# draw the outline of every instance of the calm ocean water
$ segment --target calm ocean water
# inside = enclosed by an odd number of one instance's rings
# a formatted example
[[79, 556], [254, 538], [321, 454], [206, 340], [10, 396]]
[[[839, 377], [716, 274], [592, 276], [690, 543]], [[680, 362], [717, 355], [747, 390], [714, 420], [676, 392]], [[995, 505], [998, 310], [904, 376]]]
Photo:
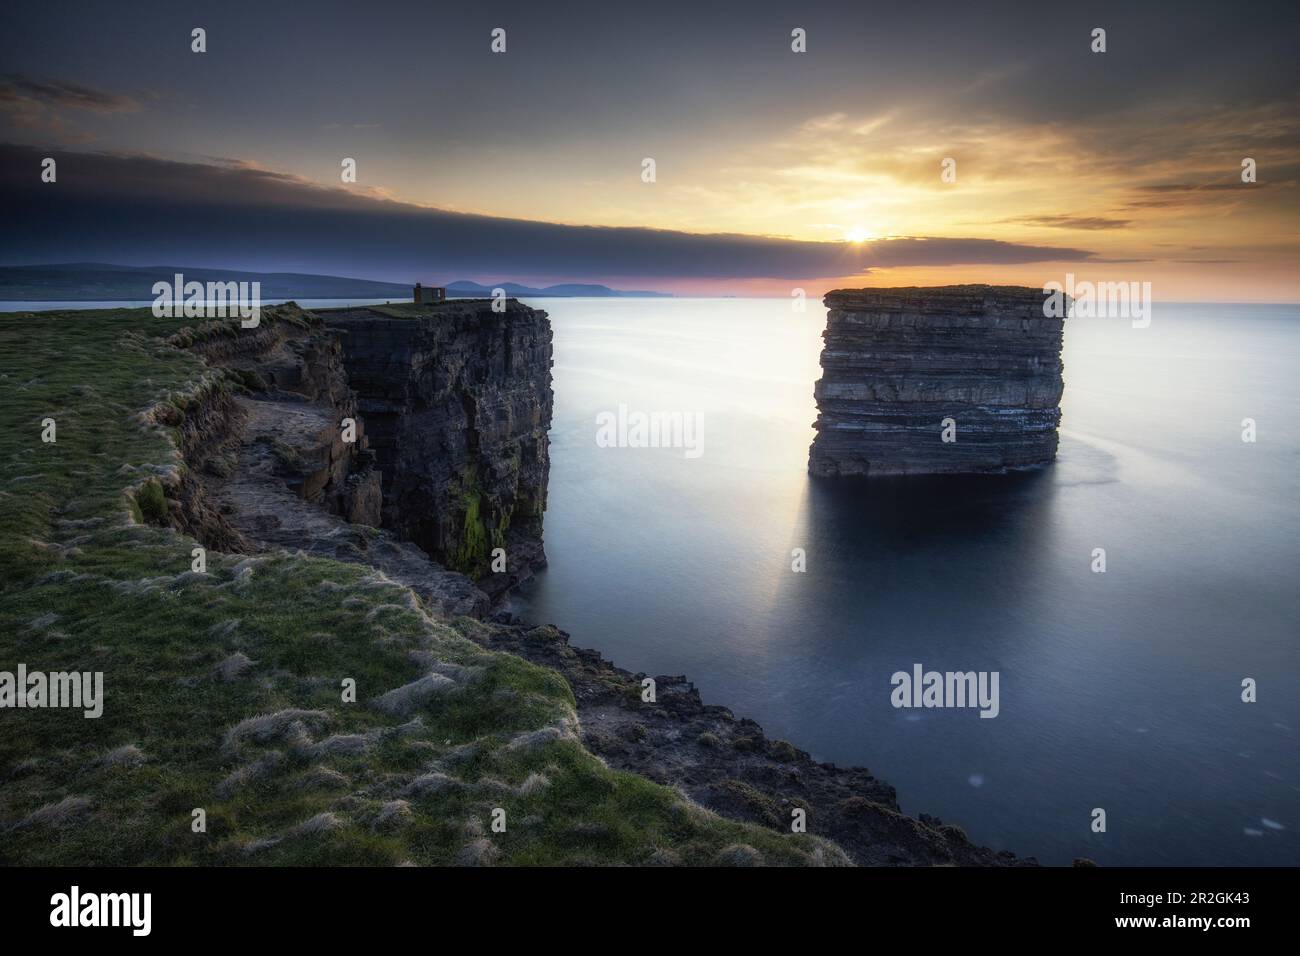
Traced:
[[[514, 604], [526, 619], [557, 624], [626, 669], [691, 676], [708, 702], [724, 704], [826, 761], [867, 766], [897, 788], [905, 812], [927, 812], [964, 827], [976, 841], [1061, 865], [1080, 855], [1111, 865], [1300, 864], [1298, 577], [1300, 562], [1300, 309], [1293, 307], [1159, 305], [1146, 330], [1122, 320], [1078, 319], [1067, 323], [1062, 438], [1058, 463], [1038, 473], [1007, 477], [836, 485], [806, 476], [824, 308], [794, 314], [785, 300], [712, 300], [537, 300], [554, 321], [556, 402], [546, 543], [550, 566]], [[1000, 716], [981, 720], [975, 710], [902, 710], [890, 706], [890, 675], [918, 663], [935, 670], [1000, 671]], [[680, 449], [597, 447], [597, 414], [631, 409], [702, 415], [703, 455], [688, 459]], [[1258, 681], [1258, 704], [1240, 701], [1244, 677]], [[807, 550], [807, 573], [791, 572], [791, 549]], [[1257, 420], [1258, 442], [1241, 441], [1243, 418]], [[1090, 571], [1096, 547], [1107, 549], [1107, 573]], [[1107, 833], [1091, 833], [1092, 809], [1107, 813]]]

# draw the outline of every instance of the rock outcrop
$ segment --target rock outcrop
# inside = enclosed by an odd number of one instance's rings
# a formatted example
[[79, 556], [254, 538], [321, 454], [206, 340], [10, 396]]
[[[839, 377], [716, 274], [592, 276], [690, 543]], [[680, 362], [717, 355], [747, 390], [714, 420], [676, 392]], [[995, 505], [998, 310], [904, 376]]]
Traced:
[[[546, 313], [509, 300], [504, 311], [496, 313], [485, 299], [426, 306], [392, 306], [320, 311], [327, 327], [340, 333], [348, 382], [356, 392], [377, 468], [383, 475], [383, 524], [442, 563], [475, 579], [491, 595], [501, 594], [545, 562], [541, 542], [549, 463], [549, 433], [553, 403], [551, 387], [552, 334]], [[494, 548], [506, 549], [506, 572], [492, 572], [491, 557]]]
[[[545, 314], [509, 301], [507, 311], [495, 314], [487, 301], [304, 312], [291, 304], [265, 310], [258, 331], [235, 336], [216, 326], [180, 337], [174, 344], [190, 347], [243, 386], [233, 399], [225, 391], [205, 416], [190, 415], [187, 420], [212, 422], [184, 448], [203, 480], [186, 511], [216, 517], [183, 525], [207, 544], [245, 552], [284, 548], [369, 565], [418, 592], [428, 605], [448, 615], [482, 616], [497, 597], [545, 563], [540, 532], [549, 465], [551, 331]], [[506, 571], [492, 570], [493, 547], [506, 548]], [[353, 421], [349, 442], [342, 424]]]
[[819, 410], [816, 436], [810, 450], [809, 472], [817, 476], [998, 473], [1046, 464], [1055, 457], [1063, 386], [1061, 357], [1064, 320], [1045, 316], [1043, 291], [1024, 287], [966, 285], [962, 286], [836, 290], [825, 295], [828, 317], [821, 360], [823, 376], [814, 388]]

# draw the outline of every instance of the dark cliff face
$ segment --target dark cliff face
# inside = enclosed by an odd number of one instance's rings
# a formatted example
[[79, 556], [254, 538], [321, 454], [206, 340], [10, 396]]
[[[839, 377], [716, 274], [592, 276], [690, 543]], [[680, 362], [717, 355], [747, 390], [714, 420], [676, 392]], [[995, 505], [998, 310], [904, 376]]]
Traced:
[[[349, 385], [354, 391], [377, 470], [382, 474], [383, 526], [418, 545], [438, 562], [474, 577], [489, 594], [499, 594], [545, 563], [540, 541], [549, 467], [549, 431], [554, 403], [551, 387], [552, 334], [546, 313], [509, 300], [505, 312], [493, 312], [488, 301], [468, 301], [421, 307], [401, 306], [322, 311], [327, 327], [339, 333]], [[498, 547], [506, 550], [506, 572], [492, 571], [492, 551]]]
[[[402, 305], [304, 312], [291, 304], [268, 309], [257, 332], [233, 334], [221, 326], [190, 333], [173, 343], [192, 348], [243, 386], [239, 395], [215, 391], [204, 432], [185, 439], [185, 454], [202, 477], [187, 494], [182, 524], [208, 544], [248, 552], [282, 547], [370, 565], [410, 587], [443, 613], [482, 616], [496, 598], [544, 564], [542, 525], [549, 469], [548, 434], [552, 411], [550, 326], [546, 314], [512, 302], [499, 314], [485, 301], [428, 306]], [[504, 570], [492, 559], [495, 548], [504, 548]]]
[[824, 375], [814, 388], [819, 410], [808, 470], [817, 476], [993, 473], [1045, 464], [1055, 457], [1063, 387], [1061, 353], [1064, 321], [1044, 316], [1044, 292], [1030, 287], [965, 286], [838, 290], [825, 295], [828, 317], [821, 362]]
[[[369, 566], [415, 591], [428, 607], [448, 616], [487, 614], [490, 598], [464, 575], [445, 569], [414, 544], [382, 529], [381, 474], [376, 468], [356, 396], [347, 379], [339, 333], [325, 327], [318, 317], [291, 304], [265, 309], [259, 330], [234, 332], [218, 323], [173, 337], [173, 344], [192, 349], [227, 376], [187, 408], [180, 437], [186, 463], [176, 523], [212, 548], [250, 554], [285, 549]], [[348, 418], [354, 422], [350, 433], [344, 429]]]

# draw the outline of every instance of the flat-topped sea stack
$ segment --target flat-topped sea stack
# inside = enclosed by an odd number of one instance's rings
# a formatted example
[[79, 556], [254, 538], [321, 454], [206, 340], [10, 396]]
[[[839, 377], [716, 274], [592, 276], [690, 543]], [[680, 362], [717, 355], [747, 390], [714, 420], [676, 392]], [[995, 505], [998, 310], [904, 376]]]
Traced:
[[1063, 383], [1061, 355], [1064, 320], [1046, 316], [1042, 289], [1008, 286], [964, 285], [956, 286], [835, 290], [825, 295], [828, 316], [821, 359], [823, 375], [814, 388], [819, 411], [808, 469], [816, 477], [999, 473], [1042, 465], [1055, 458]]

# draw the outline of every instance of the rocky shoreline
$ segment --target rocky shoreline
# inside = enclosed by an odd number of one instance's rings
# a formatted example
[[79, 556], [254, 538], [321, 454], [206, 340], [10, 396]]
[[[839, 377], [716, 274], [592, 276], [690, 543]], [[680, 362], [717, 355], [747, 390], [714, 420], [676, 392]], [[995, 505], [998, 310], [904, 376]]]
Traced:
[[504, 650], [557, 671], [570, 683], [577, 701], [582, 743], [611, 767], [636, 772], [658, 783], [678, 788], [699, 804], [722, 815], [789, 833], [793, 809], [805, 809], [808, 831], [837, 843], [855, 864], [867, 866], [1035, 866], [1037, 861], [975, 845], [961, 828], [924, 813], [915, 819], [900, 812], [894, 788], [860, 767], [843, 768], [818, 761], [786, 741], [768, 738], [755, 720], [737, 717], [724, 706], [705, 704], [693, 684], [684, 676], [655, 677], [655, 703], [642, 702], [644, 674], [633, 674], [605, 660], [597, 651], [571, 647], [568, 634], [550, 625], [528, 626], [510, 622], [509, 615], [498, 612], [487, 626], [474, 629], [470, 635], [494, 650]]
[[[172, 344], [193, 349], [242, 385], [241, 394], [190, 418], [181, 447], [194, 476], [175, 523], [211, 546], [249, 554], [289, 550], [367, 565], [416, 592], [425, 604], [485, 648], [510, 653], [560, 672], [575, 694], [582, 744], [609, 765], [679, 789], [696, 803], [727, 817], [789, 833], [794, 809], [805, 810], [807, 832], [832, 840], [857, 865], [1035, 865], [1035, 861], [974, 845], [961, 829], [924, 814], [915, 819], [900, 812], [894, 789], [862, 768], [842, 768], [819, 762], [787, 742], [768, 738], [757, 723], [705, 702], [683, 676], [656, 676], [654, 702], [642, 700], [644, 675], [621, 670], [594, 651], [571, 647], [568, 635], [552, 626], [525, 625], [493, 604], [543, 561], [539, 520], [524, 524], [505, 544], [513, 562], [523, 547], [524, 567], [497, 583], [489, 570], [474, 579], [442, 565], [410, 538], [411, 530], [472, 526], [470, 515], [496, 523], [502, 515], [545, 505], [546, 431], [550, 418], [550, 329], [544, 313], [513, 303], [502, 318], [485, 303], [465, 302], [417, 317], [352, 309], [337, 323], [288, 306], [271, 311], [254, 336], [183, 331]], [[416, 406], [426, 427], [415, 450], [403, 447], [403, 411]], [[487, 478], [481, 506], [463, 509], [465, 471]], [[472, 341], [477, 333], [499, 348], [484, 372], [465, 359], [490, 352]], [[401, 518], [411, 500], [434, 512], [423, 524]], [[445, 434], [486, 422], [474, 440], [451, 442]], [[356, 441], [340, 442], [338, 422], [355, 416]], [[464, 553], [453, 536], [436, 538], [445, 553]], [[373, 377], [353, 375], [361, 354]], [[363, 329], [364, 344], [348, 337]]]

